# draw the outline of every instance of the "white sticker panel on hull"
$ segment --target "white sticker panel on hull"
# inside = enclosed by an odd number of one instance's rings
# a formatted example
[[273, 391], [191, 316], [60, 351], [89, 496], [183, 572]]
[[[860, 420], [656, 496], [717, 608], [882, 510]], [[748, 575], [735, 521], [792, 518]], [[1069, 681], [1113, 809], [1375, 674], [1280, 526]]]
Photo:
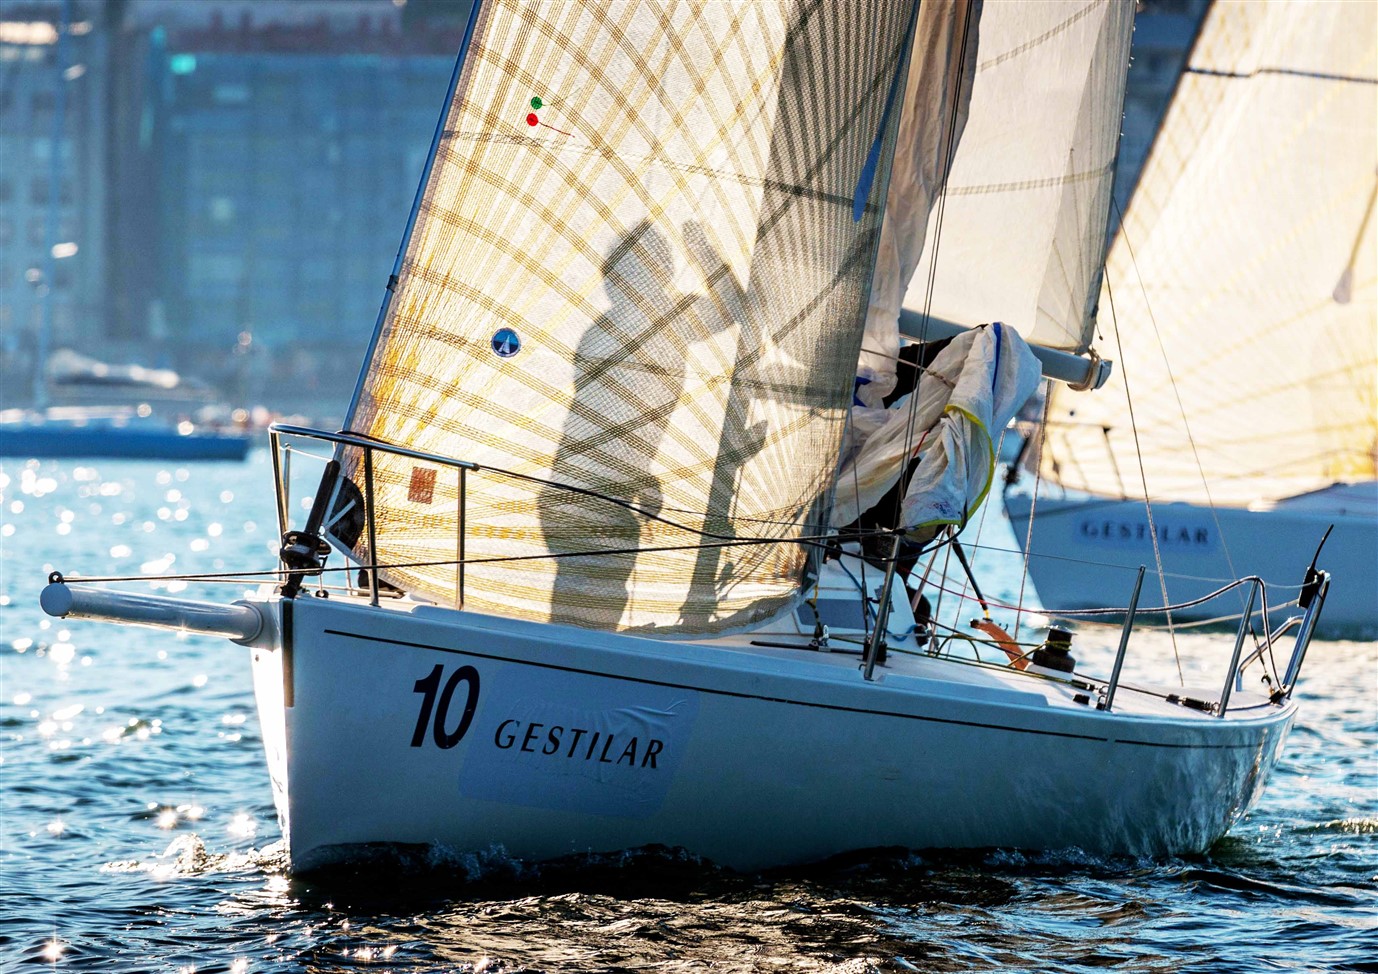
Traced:
[[477, 668], [485, 676], [471, 743], [457, 786], [465, 797], [606, 816], [644, 818], [659, 811], [692, 732], [699, 709], [698, 693], [688, 690], [609, 680], [583, 674], [547, 671], [534, 667], [486, 662]]

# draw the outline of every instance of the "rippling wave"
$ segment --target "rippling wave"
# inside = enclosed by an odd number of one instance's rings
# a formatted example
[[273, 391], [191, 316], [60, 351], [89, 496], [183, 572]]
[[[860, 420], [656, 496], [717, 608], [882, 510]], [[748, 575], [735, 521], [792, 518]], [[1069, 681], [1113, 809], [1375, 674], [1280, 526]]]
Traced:
[[[1378, 643], [1328, 643], [1313, 650], [1303, 675], [1300, 719], [1260, 805], [1204, 858], [1158, 860], [1097, 858], [1072, 850], [1035, 854], [996, 849], [958, 854], [879, 849], [808, 867], [743, 876], [674, 849], [650, 848], [532, 865], [493, 851], [467, 855], [436, 846], [378, 849], [368, 860], [302, 877], [288, 876], [269, 792], [245, 654], [223, 641], [49, 620], [37, 608], [46, 572], [214, 571], [262, 567], [273, 541], [264, 526], [275, 523], [266, 455], [244, 464], [177, 468], [135, 463], [0, 466], [5, 571], [0, 579], [0, 799], [0, 969], [123, 971], [668, 972], [1081, 972], [1104, 969], [1183, 974], [1271, 970], [1378, 972], [1373, 945], [1378, 934]], [[1017, 560], [987, 565], [992, 589], [1019, 589]]]

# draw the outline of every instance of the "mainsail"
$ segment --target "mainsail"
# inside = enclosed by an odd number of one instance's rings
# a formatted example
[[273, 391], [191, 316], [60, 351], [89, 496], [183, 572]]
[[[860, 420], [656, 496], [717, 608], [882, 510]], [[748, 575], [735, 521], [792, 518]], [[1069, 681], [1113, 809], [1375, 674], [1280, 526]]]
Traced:
[[1374, 480], [1378, 461], [1378, 307], [1375, 303], [1375, 188], [1378, 184], [1378, 5], [1367, 3], [1217, 2], [1210, 9], [1109, 257], [1100, 323], [1118, 330], [1109, 347], [1120, 363], [1107, 389], [1094, 398], [1053, 393], [1042, 459], [1043, 475], [1065, 486], [1098, 493], [1142, 498], [1145, 490], [1155, 499], [1236, 505], [1264, 503], [1343, 482]]
[[[469, 44], [393, 291], [349, 420], [350, 430], [413, 449], [472, 461], [462, 505], [455, 471], [376, 452], [376, 552], [354, 541], [356, 556], [385, 565], [383, 580], [446, 603], [458, 602], [457, 540], [463, 523], [465, 606], [482, 611], [610, 629], [665, 627], [678, 633], [711, 632], [773, 615], [794, 599], [807, 555], [798, 538], [822, 531], [823, 503], [835, 469], [858, 354], [896, 123], [915, 21], [910, 3], [744, 2], [577, 3], [498, 0], [478, 5]], [[357, 451], [344, 457], [355, 481], [361, 482]]]
[[923, 238], [923, 254], [904, 296], [904, 306], [968, 328], [999, 320], [1018, 330], [1031, 344], [1081, 353], [1091, 347], [1114, 166], [1118, 143], [1133, 21], [1133, 4], [1107, 0], [1041, 0], [1037, 3], [986, 3], [980, 17], [980, 53], [974, 77], [969, 115], [947, 179], [943, 204], [912, 229]]
[[[834, 523], [842, 526], [883, 499], [914, 455], [930, 467], [908, 486], [899, 521], [906, 528], [926, 523], [963, 523], [987, 490], [994, 462], [991, 440], [1032, 391], [1027, 373], [1038, 366], [1018, 336], [1046, 347], [1082, 353], [1092, 339], [1134, 7], [1116, 0], [1044, 0], [1038, 3], [984, 3], [979, 9], [979, 47], [970, 39], [976, 70], [943, 78], [942, 90], [954, 106], [953, 123], [940, 137], [909, 141], [897, 152], [859, 374], [863, 381], [855, 425], [857, 431], [880, 427], [852, 452], [839, 478]], [[885, 417], [875, 408], [894, 387], [901, 305], [967, 328], [998, 321], [1019, 334], [983, 338], [971, 364], [990, 373], [984, 383], [993, 401], [974, 414], [947, 400], [950, 390], [927, 389]], [[916, 495], [933, 488], [932, 472], [949, 463], [965, 470], [966, 496], [946, 489], [940, 505]], [[953, 384], [969, 347], [966, 343], [936, 364], [934, 381]], [[927, 435], [939, 420], [946, 424], [941, 434]], [[922, 108], [920, 98], [909, 99], [906, 109]]]

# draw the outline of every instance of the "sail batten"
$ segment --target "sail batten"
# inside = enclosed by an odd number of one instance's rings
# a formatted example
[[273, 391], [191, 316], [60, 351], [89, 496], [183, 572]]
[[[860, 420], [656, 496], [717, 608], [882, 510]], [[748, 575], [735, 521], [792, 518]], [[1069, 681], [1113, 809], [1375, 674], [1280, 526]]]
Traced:
[[[478, 611], [600, 628], [704, 633], [759, 621], [793, 603], [808, 552], [799, 540], [819, 533], [849, 401], [897, 124], [882, 123], [887, 95], [911, 48], [911, 7], [888, 3], [749, 2], [572, 4], [550, 0], [494, 0], [483, 5], [443, 128], [433, 167], [350, 425], [357, 433], [478, 464], [464, 484], [465, 605]], [[457, 598], [458, 485], [376, 454], [377, 552], [367, 551], [367, 538], [347, 539], [358, 557], [383, 563], [385, 581], [449, 604]], [[853, 198], [878, 130], [884, 144], [875, 186], [854, 220]], [[345, 451], [346, 471], [359, 482], [358, 452]]]
[[[1070, 488], [1138, 497], [1240, 506], [1265, 504], [1339, 483], [1378, 478], [1378, 302], [1375, 298], [1376, 236], [1371, 207], [1378, 183], [1378, 12], [1373, 4], [1287, 2], [1215, 3], [1205, 21], [1109, 256], [1101, 322], [1112, 300], [1121, 365], [1102, 396], [1088, 402], [1054, 392], [1042, 462], [1045, 476]], [[1140, 479], [1125, 380], [1133, 397], [1146, 486]]]

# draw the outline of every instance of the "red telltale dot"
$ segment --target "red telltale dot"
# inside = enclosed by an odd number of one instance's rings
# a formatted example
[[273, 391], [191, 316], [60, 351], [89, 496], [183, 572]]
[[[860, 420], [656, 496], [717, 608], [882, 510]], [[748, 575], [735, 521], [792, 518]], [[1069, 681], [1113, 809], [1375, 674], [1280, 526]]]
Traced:
[[526, 121], [528, 125], [533, 127], [538, 124], [539, 120], [535, 113], [529, 113], [526, 117]]

